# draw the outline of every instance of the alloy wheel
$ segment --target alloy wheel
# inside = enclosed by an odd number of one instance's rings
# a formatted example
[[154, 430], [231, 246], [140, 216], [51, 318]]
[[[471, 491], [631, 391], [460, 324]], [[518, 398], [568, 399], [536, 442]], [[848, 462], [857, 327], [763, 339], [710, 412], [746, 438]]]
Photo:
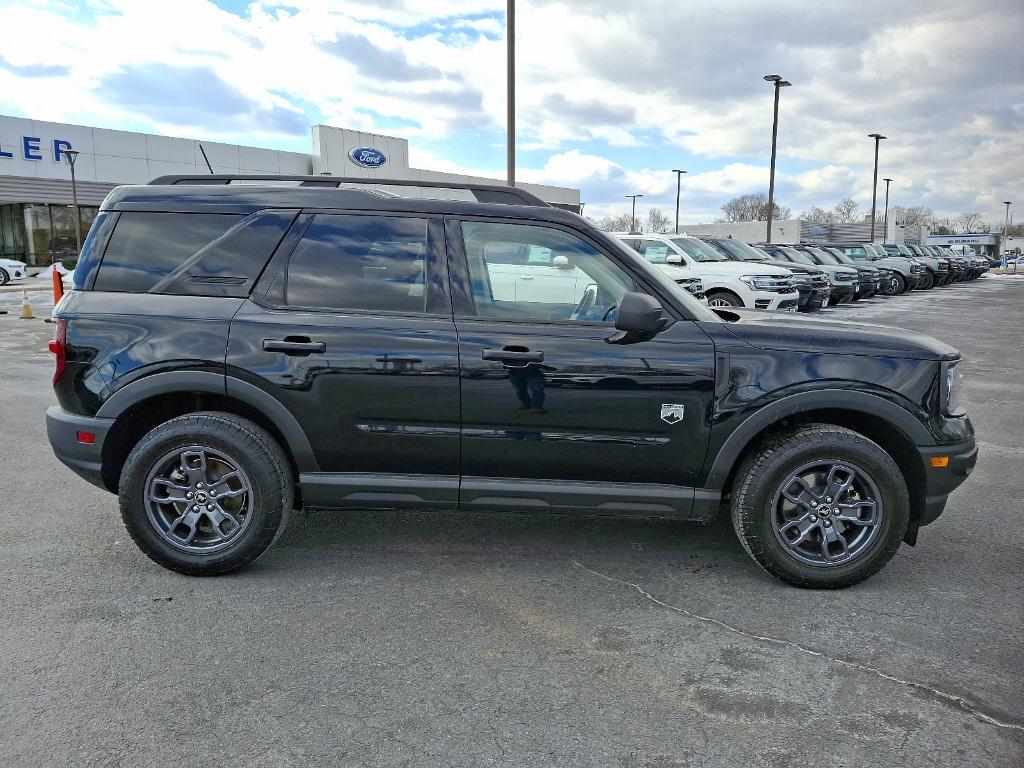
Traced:
[[167, 453], [154, 464], [145, 484], [147, 518], [156, 533], [174, 547], [194, 554], [210, 554], [225, 549], [238, 539], [253, 518], [253, 486], [239, 462], [223, 451], [196, 444]]
[[850, 462], [837, 459], [826, 459], [805, 464], [790, 474], [779, 487], [772, 502], [771, 523], [776, 539], [792, 557], [806, 564], [823, 567], [833, 567], [849, 563], [864, 554], [877, 538], [885, 516], [881, 496], [876, 484], [863, 469]]

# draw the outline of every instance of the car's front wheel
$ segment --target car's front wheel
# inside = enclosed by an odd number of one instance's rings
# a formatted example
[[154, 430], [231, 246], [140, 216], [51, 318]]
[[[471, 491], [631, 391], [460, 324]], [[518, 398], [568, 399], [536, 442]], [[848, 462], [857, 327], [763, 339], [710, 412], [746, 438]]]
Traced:
[[122, 470], [119, 491], [121, 514], [129, 534], [146, 555], [162, 566], [189, 575], [216, 575], [246, 567], [262, 555], [283, 531], [293, 501], [294, 485], [289, 463], [274, 438], [254, 422], [228, 413], [201, 412], [174, 418], [147, 433], [132, 450]]
[[903, 476], [892, 458], [876, 443], [850, 429], [828, 424], [813, 424], [771, 437], [761, 444], [739, 467], [731, 501], [733, 525], [744, 548], [762, 568], [783, 581], [808, 588], [841, 588], [860, 582], [877, 572], [891, 559], [904, 537], [909, 521], [909, 496]]
[[887, 295], [898, 295], [904, 293], [907, 287], [906, 279], [900, 273], [894, 273], [889, 286], [887, 290], [885, 291]]
[[716, 291], [707, 295], [708, 306], [712, 308], [744, 308], [744, 304], [740, 297], [728, 291]]
[[10, 281], [10, 277], [8, 273], [4, 269], [0, 268], [0, 286], [4, 286]]

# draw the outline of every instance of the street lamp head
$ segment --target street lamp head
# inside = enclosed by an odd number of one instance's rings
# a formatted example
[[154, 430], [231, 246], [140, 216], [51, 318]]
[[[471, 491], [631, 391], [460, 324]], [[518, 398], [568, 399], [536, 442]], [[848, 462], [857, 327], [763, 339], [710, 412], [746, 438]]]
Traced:
[[672, 169], [672, 172], [679, 174], [684, 174], [688, 172], [685, 170], [676, 169]]
[[1003, 201], [1005, 205], [1012, 205], [1012, 201]]
[[877, 140], [883, 140], [887, 138], [887, 137], [878, 133], [871, 133], [873, 134], [868, 134], [868, 137], [873, 138]]
[[777, 82], [777, 85], [781, 87], [791, 86], [793, 84], [792, 83], [786, 80], [782, 80]]
[[63, 154], [67, 157], [68, 162], [73, 166], [79, 154], [79, 151], [72, 149], [66, 149], [62, 150]]
[[894, 179], [890, 178], [887, 177], [882, 179], [887, 182], [892, 182], [893, 180]]
[[777, 74], [771, 74], [763, 76], [764, 81], [775, 82], [779, 82], [783, 80], [781, 76]]

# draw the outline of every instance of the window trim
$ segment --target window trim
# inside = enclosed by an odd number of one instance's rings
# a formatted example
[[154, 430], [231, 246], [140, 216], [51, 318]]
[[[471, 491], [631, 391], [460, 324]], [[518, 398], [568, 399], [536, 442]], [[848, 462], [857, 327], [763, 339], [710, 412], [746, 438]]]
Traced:
[[[461, 214], [444, 216], [448, 246], [449, 286], [454, 320], [478, 321], [519, 325], [538, 325], [562, 327], [583, 327], [614, 328], [613, 324], [601, 321], [567, 320], [492, 317], [478, 314], [471, 289], [471, 278], [461, 225], [465, 222], [480, 223], [511, 224], [540, 227], [557, 230], [574, 236], [585, 242], [614, 264], [636, 283], [639, 291], [657, 299], [665, 311], [675, 319], [694, 320], [670, 297], [664, 295], [620, 258], [587, 232], [558, 222], [525, 218], [511, 218], [492, 216], [473, 216]], [[451, 281], [453, 277], [461, 280], [463, 284], [458, 287]], [[644, 258], [636, 252], [637, 259]], [[631, 247], [623, 243], [623, 247]]]
[[[259, 306], [268, 310], [352, 317], [390, 317], [444, 319], [452, 317], [445, 260], [446, 237], [441, 216], [411, 211], [368, 211], [356, 209], [334, 209], [311, 208], [303, 209], [267, 266], [249, 298]], [[318, 215], [326, 216], [347, 215], [366, 217], [411, 218], [423, 220], [426, 224], [424, 299], [424, 311], [373, 310], [362, 308], [321, 307], [278, 303], [269, 295], [279, 276], [286, 276], [291, 257]]]

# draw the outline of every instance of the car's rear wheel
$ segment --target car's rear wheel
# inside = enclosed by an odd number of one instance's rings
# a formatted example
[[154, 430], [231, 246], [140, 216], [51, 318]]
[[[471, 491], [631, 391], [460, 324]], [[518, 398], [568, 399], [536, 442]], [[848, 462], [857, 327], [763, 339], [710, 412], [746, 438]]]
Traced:
[[253, 422], [227, 413], [201, 412], [175, 418], [151, 430], [132, 450], [122, 470], [119, 493], [122, 516], [129, 534], [148, 557], [167, 568], [190, 575], [216, 575], [246, 567], [262, 555], [283, 531], [295, 489], [288, 461], [274, 438]]
[[732, 519], [741, 544], [759, 565], [777, 578], [797, 586], [813, 588], [842, 588], [872, 576], [890, 560], [904, 538], [909, 518], [909, 499], [905, 481], [893, 459], [879, 445], [852, 430], [828, 424], [813, 424], [771, 437], [746, 459], [737, 472], [732, 499]]
[[714, 307], [723, 308], [743, 308], [744, 304], [738, 296], [727, 291], [719, 291], [707, 294], [708, 306], [714, 308]]
[[10, 280], [10, 276], [4, 269], [0, 268], [0, 286], [6, 285]]

